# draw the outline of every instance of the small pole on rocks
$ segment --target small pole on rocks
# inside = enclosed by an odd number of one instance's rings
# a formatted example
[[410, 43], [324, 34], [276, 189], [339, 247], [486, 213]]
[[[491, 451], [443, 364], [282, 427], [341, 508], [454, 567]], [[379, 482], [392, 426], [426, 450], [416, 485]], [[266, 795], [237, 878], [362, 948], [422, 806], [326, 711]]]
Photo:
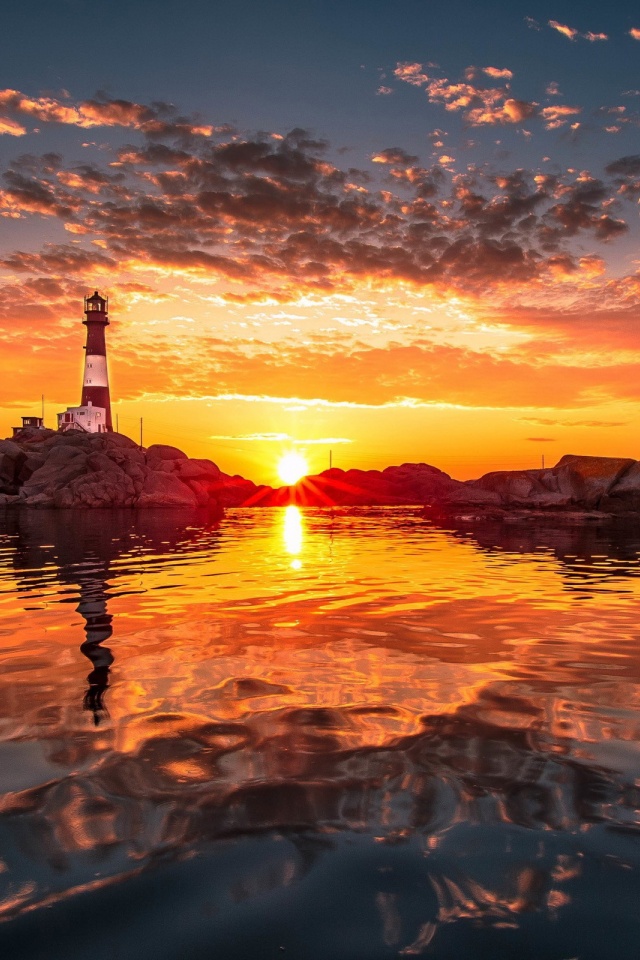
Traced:
[[116, 433], [119, 433], [119, 416], [120, 415], [116, 414]]
[[143, 445], [143, 419], [141, 416], [140, 421], [140, 448], [142, 451]]
[[330, 470], [332, 467], [332, 451], [330, 448], [329, 455], [329, 462], [330, 460], [329, 466]]
[[545, 467], [545, 462], [544, 453], [543, 453], [541, 459], [541, 461], [542, 469], [546, 468]]
[[44, 428], [44, 415], [45, 417], [44, 408], [44, 394], [42, 394], [41, 397], [42, 417], [42, 425]]

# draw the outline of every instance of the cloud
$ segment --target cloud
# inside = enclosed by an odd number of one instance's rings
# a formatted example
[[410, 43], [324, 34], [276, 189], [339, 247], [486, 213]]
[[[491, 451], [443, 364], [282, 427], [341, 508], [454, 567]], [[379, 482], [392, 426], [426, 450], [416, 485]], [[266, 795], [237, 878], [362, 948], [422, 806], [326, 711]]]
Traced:
[[429, 82], [429, 77], [423, 71], [423, 65], [416, 62], [399, 62], [394, 70], [394, 75], [399, 79], [412, 85], [421, 87]]
[[640, 29], [636, 28], [631, 28], [629, 31], [629, 35], [634, 39], [640, 41]]
[[6, 117], [0, 117], [0, 135], [4, 134], [12, 136], [22, 136], [27, 133], [26, 128], [14, 120]]
[[566, 25], [561, 24], [557, 21], [553, 20], [549, 20], [548, 25], [553, 29], [559, 32], [570, 40], [574, 41], [578, 35], [579, 37], [579, 31]]
[[376, 93], [379, 95], [385, 96], [393, 94], [393, 89], [390, 87], [384, 85], [380, 85], [377, 89]]
[[51, 97], [30, 97], [16, 90], [7, 88], [0, 91], [0, 121], [6, 129], [0, 128], [0, 132], [19, 134], [25, 129], [11, 118], [11, 113], [29, 117], [40, 123], [56, 123], [76, 126], [80, 128], [107, 127], [120, 127], [138, 130], [150, 137], [173, 136], [197, 136], [210, 137], [217, 129], [211, 125], [203, 124], [192, 118], [179, 116], [172, 105], [160, 102], [149, 106], [125, 100], [100, 97], [75, 103]]
[[555, 442], [557, 438], [545, 437], [527, 437], [526, 440], [532, 442], [538, 443]]
[[594, 42], [606, 41], [609, 39], [608, 35], [602, 32], [597, 32], [588, 31], [583, 33], [574, 28], [560, 23], [554, 20], [549, 20], [548, 25], [553, 29], [560, 33], [572, 41], [581, 38], [593, 43]]
[[575, 106], [557, 104], [540, 109], [540, 114], [544, 121], [547, 130], [555, 129], [566, 124], [570, 118], [580, 114], [582, 108]]
[[546, 426], [580, 427], [591, 428], [611, 428], [627, 426], [629, 421], [592, 420], [578, 420], [551, 418], [542, 418], [524, 417], [519, 419], [524, 422]]
[[484, 67], [482, 69], [484, 73], [492, 78], [497, 79], [513, 79], [513, 73], [511, 70], [504, 68], [502, 69], [494, 67]]
[[[477, 70], [473, 67], [466, 68], [464, 82], [452, 82], [445, 78], [433, 78], [424, 73], [422, 65], [418, 63], [397, 63], [394, 73], [397, 78], [412, 85], [424, 88], [430, 102], [443, 105], [448, 112], [462, 112], [467, 122], [474, 126], [520, 123], [536, 114], [536, 104], [511, 97], [507, 88], [486, 87], [471, 82]], [[490, 67], [483, 68], [483, 72], [493, 78], [506, 78], [512, 76], [510, 71]]]
[[[479, 170], [454, 172], [452, 155], [441, 153], [438, 165], [419, 167], [416, 156], [395, 145], [376, 152], [371, 160], [383, 170], [389, 189], [372, 189], [373, 172], [338, 167], [327, 159], [327, 144], [299, 129], [276, 140], [270, 135], [179, 144], [156, 141], [122, 147], [106, 165], [86, 164], [65, 167], [59, 155], [25, 156], [3, 173], [0, 212], [9, 217], [44, 216], [57, 219], [82, 243], [43, 248], [39, 253], [19, 251], [4, 256], [3, 267], [19, 272], [70, 277], [121, 266], [127, 269], [199, 277], [230, 284], [229, 297], [272, 295], [286, 299], [289, 291], [346, 289], [361, 282], [380, 284], [397, 281], [437, 288], [477, 291], [544, 280], [549, 274], [586, 279], [598, 259], [586, 251], [579, 263], [563, 253], [565, 243], [582, 233], [606, 241], [627, 230], [625, 221], [613, 213], [614, 187], [585, 173], [550, 176], [521, 170], [496, 176]], [[610, 168], [620, 198], [634, 183], [621, 175], [633, 165], [627, 157]], [[575, 108], [545, 107], [548, 122], [559, 120]], [[250, 286], [241, 291], [232, 289], [240, 283]]]
[[398, 147], [393, 147], [381, 151], [373, 155], [371, 159], [375, 163], [410, 166], [418, 162], [418, 157], [410, 154]]
[[617, 187], [620, 195], [632, 199], [640, 197], [640, 154], [624, 156], [606, 166], [606, 173], [612, 176]]

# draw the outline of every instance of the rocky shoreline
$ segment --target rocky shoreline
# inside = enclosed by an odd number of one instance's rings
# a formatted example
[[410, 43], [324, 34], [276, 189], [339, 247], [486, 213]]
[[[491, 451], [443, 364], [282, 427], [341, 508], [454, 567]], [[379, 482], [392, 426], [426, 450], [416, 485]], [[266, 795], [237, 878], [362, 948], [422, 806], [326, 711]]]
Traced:
[[[169, 507], [202, 507], [219, 512], [225, 504], [224, 492], [228, 479], [212, 461], [192, 459], [175, 447], [155, 445], [142, 449], [129, 438], [116, 433], [90, 434], [75, 431], [60, 433], [48, 430], [25, 429], [19, 432], [13, 439], [0, 441], [0, 505], [48, 508]], [[232, 487], [242, 486], [242, 478], [237, 478]]]
[[462, 482], [425, 463], [408, 463], [376, 471], [330, 469], [290, 487], [273, 488], [223, 473], [215, 463], [206, 459], [192, 459], [174, 446], [155, 445], [142, 449], [128, 437], [116, 433], [90, 434], [74, 431], [65, 433], [27, 428], [11, 439], [0, 441], [0, 507], [88, 508], [129, 507], [203, 507], [216, 513], [233, 506], [273, 507], [294, 504], [313, 506], [423, 506], [425, 517], [437, 523], [488, 519], [515, 522], [554, 517], [564, 523], [582, 523], [620, 517], [640, 517], [640, 462], [630, 459], [566, 455], [554, 466], [547, 469], [491, 472], [476, 480]]
[[477, 480], [457, 483], [440, 498], [432, 500], [425, 507], [425, 515], [436, 522], [494, 519], [514, 522], [539, 519], [555, 519], [564, 523], [580, 523], [617, 518], [640, 517], [640, 462], [632, 459], [565, 455], [552, 468], [515, 471], [499, 471], [488, 473]]

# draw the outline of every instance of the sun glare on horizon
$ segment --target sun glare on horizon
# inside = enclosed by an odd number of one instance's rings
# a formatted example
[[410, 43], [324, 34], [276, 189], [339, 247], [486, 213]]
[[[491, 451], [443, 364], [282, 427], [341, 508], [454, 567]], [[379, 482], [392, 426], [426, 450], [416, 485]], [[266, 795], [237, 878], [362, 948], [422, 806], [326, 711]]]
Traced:
[[282, 456], [277, 465], [278, 474], [283, 483], [287, 485], [292, 485], [296, 483], [307, 474], [309, 468], [305, 456], [293, 451]]

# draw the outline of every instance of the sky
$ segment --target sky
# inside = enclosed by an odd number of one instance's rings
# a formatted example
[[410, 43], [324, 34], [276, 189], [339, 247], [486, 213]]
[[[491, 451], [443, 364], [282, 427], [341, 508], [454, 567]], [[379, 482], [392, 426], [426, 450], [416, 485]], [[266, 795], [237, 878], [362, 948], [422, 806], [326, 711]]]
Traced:
[[96, 289], [109, 298], [108, 350], [113, 413], [120, 431], [148, 443], [169, 443], [258, 482], [277, 483], [276, 462], [291, 449], [305, 455], [311, 473], [333, 466], [374, 469], [405, 462], [428, 462], [463, 480], [494, 469], [520, 469], [555, 463], [564, 453], [640, 457], [639, 235], [640, 165], [640, 13], [636, 4], [382, 0], [208, 0], [30, 0], [5, 8], [0, 43], [0, 435], [7, 436], [22, 414], [38, 414], [44, 394], [46, 422], [53, 426], [56, 412], [80, 402], [84, 336], [83, 297]]

